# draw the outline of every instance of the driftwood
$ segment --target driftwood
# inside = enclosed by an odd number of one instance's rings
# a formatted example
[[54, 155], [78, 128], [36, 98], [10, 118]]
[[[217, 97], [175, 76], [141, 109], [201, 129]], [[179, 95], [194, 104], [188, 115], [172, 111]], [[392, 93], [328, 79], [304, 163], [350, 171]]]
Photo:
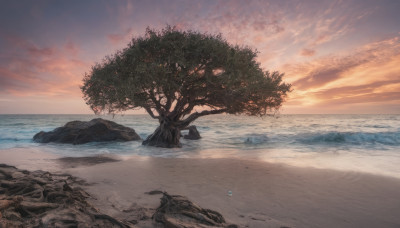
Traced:
[[156, 209], [156, 211], [152, 217], [154, 221], [162, 224], [166, 227], [173, 228], [196, 227], [225, 227], [234, 228], [238, 226], [231, 224], [227, 224], [225, 220], [221, 214], [215, 211], [208, 209], [204, 209], [193, 203], [183, 196], [177, 195], [170, 195], [164, 191], [161, 201], [161, 205]]
[[114, 218], [100, 213], [93, 207], [85, 200], [91, 196], [75, 185], [83, 181], [66, 174], [57, 175], [42, 171], [38, 171], [30, 172], [17, 169], [14, 167], [0, 164], [0, 227], [132, 227], [128, 222], [121, 222]]
[[208, 209], [204, 209], [191, 202], [185, 197], [177, 195], [171, 195], [160, 190], [156, 190], [145, 193], [151, 195], [155, 195], [162, 194], [161, 204], [157, 209], [143, 208], [139, 206], [135, 206], [121, 211], [120, 217], [113, 217], [101, 213], [87, 201], [91, 196], [80, 187], [86, 183], [82, 180], [67, 174], [52, 174], [48, 172], [40, 171], [28, 172], [30, 171], [20, 170], [14, 167], [0, 164], [0, 228], [17, 227], [31, 228], [36, 227], [120, 227], [120, 228], [140, 226], [146, 224], [142, 227], [168, 227], [177, 228], [190, 227], [194, 228], [207, 227], [219, 227], [234, 228], [238, 226], [231, 224], [227, 224], [221, 213]]

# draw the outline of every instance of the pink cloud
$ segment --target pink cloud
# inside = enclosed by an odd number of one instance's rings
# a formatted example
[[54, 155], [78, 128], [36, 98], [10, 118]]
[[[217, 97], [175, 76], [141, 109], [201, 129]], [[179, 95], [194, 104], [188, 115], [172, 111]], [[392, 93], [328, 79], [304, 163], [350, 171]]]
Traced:
[[46, 56], [50, 56], [54, 54], [55, 50], [52, 48], [44, 47], [46, 48], [38, 48], [37, 46], [33, 45], [27, 48], [27, 49], [30, 55], [38, 57]]
[[73, 55], [77, 55], [79, 52], [80, 51], [77, 45], [74, 43], [70, 41], [69, 41], [64, 45], [64, 49]]
[[54, 54], [55, 52], [55, 48], [51, 47], [40, 47], [32, 42], [25, 39], [19, 38], [21, 37], [6, 35], [8, 36], [5, 36], [7, 41], [9, 41], [14, 47], [22, 50], [26, 52], [29, 56], [33, 56], [38, 58], [43, 57], [48, 57]]
[[[18, 43], [22, 49], [20, 54], [10, 56], [7, 60], [0, 65], [0, 87], [3, 94], [11, 93], [18, 96], [32, 96], [36, 95], [51, 96], [56, 96], [60, 95], [67, 96], [81, 96], [79, 89], [79, 85], [83, 76], [84, 72], [88, 70], [90, 65], [86, 62], [73, 56], [79, 51], [77, 46], [70, 42], [65, 44], [61, 50], [56, 47], [40, 47], [32, 43], [18, 38]], [[64, 49], [69, 50], [65, 53]]]
[[122, 34], [111, 34], [107, 36], [107, 37], [111, 43], [116, 44], [120, 43], [124, 38], [125, 36]]
[[108, 40], [114, 45], [120, 44], [124, 41], [128, 41], [129, 39], [132, 35], [133, 30], [134, 29], [130, 28], [128, 29], [127, 29], [123, 32], [119, 34], [111, 34], [107, 35]]
[[306, 49], [302, 49], [300, 53], [300, 55], [305, 56], [314, 56], [316, 52], [315, 50], [311, 49], [310, 49], [304, 48]]

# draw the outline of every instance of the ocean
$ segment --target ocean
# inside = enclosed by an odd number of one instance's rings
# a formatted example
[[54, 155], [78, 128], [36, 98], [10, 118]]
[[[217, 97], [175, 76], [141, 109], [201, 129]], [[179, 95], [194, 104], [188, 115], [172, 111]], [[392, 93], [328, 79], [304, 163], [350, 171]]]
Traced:
[[[142, 146], [141, 141], [121, 142], [91, 143], [80, 145], [54, 144], [42, 144], [33, 142], [32, 138], [38, 131], [50, 131], [57, 127], [63, 126], [67, 121], [78, 120], [86, 121], [100, 117], [93, 115], [0, 115], [0, 164], [1, 162], [1, 150], [16, 148], [35, 148], [45, 152], [57, 154], [63, 156], [89, 156], [103, 154], [113, 154], [125, 158], [133, 155], [172, 158], [237, 158], [282, 163], [297, 166], [363, 172], [400, 178], [400, 115], [281, 115], [263, 118], [243, 116], [221, 115], [207, 116], [200, 118], [194, 122], [202, 136], [201, 140], [191, 140], [181, 139], [182, 148], [167, 149]], [[156, 129], [158, 122], [146, 115], [119, 115], [113, 116], [107, 115], [102, 117], [132, 128], [144, 139]]]

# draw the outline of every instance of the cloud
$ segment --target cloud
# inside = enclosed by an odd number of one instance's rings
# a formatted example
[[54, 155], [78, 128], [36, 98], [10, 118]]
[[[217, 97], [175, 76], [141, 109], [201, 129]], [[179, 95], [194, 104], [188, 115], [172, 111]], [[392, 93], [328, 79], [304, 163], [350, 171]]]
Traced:
[[[274, 16], [272, 17], [259, 17], [254, 19], [251, 25], [254, 31], [260, 31], [264, 32], [267, 31], [272, 34], [280, 33], [284, 31], [285, 30], [283, 26], [280, 23], [279, 19]], [[241, 22], [244, 23], [244, 21]]]
[[[395, 35], [399, 36], [397, 25], [393, 21], [399, 17], [393, 9], [394, 3], [379, 4], [373, 1], [343, 0], [321, 1], [248, 1], [244, 4], [242, 0], [218, 1], [136, 1], [124, 0], [116, 3], [105, 1], [86, 1], [74, 4], [24, 3], [10, 3], [15, 11], [7, 10], [7, 3], [3, 8], [5, 20], [1, 20], [2, 30], [0, 36], [0, 90], [1, 95], [11, 93], [20, 96], [31, 96], [35, 95], [56, 97], [81, 96], [78, 86], [85, 71], [89, 70], [92, 62], [97, 61], [129, 42], [131, 36], [142, 35], [148, 25], [159, 30], [167, 24], [174, 25], [184, 30], [188, 29], [215, 34], [221, 33], [230, 44], [247, 45], [259, 51], [258, 60], [266, 70], [278, 70], [286, 73], [285, 80], [293, 84], [295, 90], [287, 104], [301, 108], [306, 107], [321, 107], [328, 108], [326, 104], [337, 105], [358, 102], [368, 102], [368, 99], [384, 103], [385, 98], [394, 102], [397, 96], [395, 89], [399, 88], [395, 78], [399, 76], [399, 39], [395, 38], [371, 42]], [[44, 9], [53, 9], [51, 15]]]
[[55, 50], [51, 47], [40, 47], [29, 41], [16, 36], [8, 36], [10, 35], [6, 36], [6, 40], [10, 42], [13, 46], [17, 48], [22, 49], [27, 52], [28, 55], [36, 57], [48, 57], [54, 54]]
[[116, 45], [120, 44], [124, 41], [125, 42], [132, 36], [133, 30], [132, 28], [128, 28], [130, 29], [126, 29], [124, 32], [117, 34], [111, 34], [107, 35], [108, 40], [113, 44]]
[[133, 37], [144, 35], [144, 34], [146, 27], [150, 27], [148, 26], [142, 28], [144, 29], [138, 29], [134, 26], [127, 27], [129, 28], [121, 29], [117, 32], [107, 34], [106, 37], [108, 42], [115, 48], [121, 47], [121, 45], [125, 45], [129, 43]]
[[33, 46], [33, 45], [29, 47], [28, 46], [27, 51], [33, 56], [39, 57], [46, 56], [50, 56], [54, 54], [54, 49], [52, 48], [47, 48], [49, 47], [43, 48], [38, 48], [37, 46]]
[[[364, 30], [360, 25], [366, 15], [371, 12], [371, 8], [365, 6], [354, 1], [319, 1], [321, 2], [311, 4], [308, 2], [302, 2], [298, 3], [294, 11], [295, 15], [291, 14], [284, 24], [289, 37], [286, 41], [287, 45], [291, 46], [291, 50], [301, 57], [305, 56], [326, 55], [329, 51], [334, 53], [348, 47], [348, 45], [355, 40], [363, 40], [358, 37], [353, 39], [358, 35], [353, 33]], [[352, 47], [360, 45], [360, 41], [351, 45]], [[332, 50], [332, 46], [338, 46], [335, 50]], [[292, 61], [297, 57], [292, 55]], [[314, 50], [314, 53], [308, 50]], [[343, 45], [340, 48], [338, 45]]]
[[309, 57], [310, 56], [314, 56], [316, 52], [315, 50], [311, 49], [310, 49], [305, 48], [301, 50], [300, 55]]
[[362, 103], [365, 102], [373, 102], [384, 97], [389, 101], [393, 99], [396, 100], [400, 100], [400, 97], [398, 91], [400, 91], [400, 79], [394, 79], [396, 80], [379, 81], [366, 84], [362, 85], [352, 86], [348, 86], [332, 88], [316, 92], [310, 93], [311, 96], [316, 97], [322, 100], [327, 101], [332, 101], [344, 103], [354, 103], [355, 100]]
[[400, 102], [400, 64], [400, 37], [395, 37], [388, 39], [366, 44], [361, 47], [354, 50], [350, 50], [346, 53], [322, 57], [308, 62], [295, 64], [285, 64], [286, 74], [292, 77], [292, 84], [295, 90], [288, 105], [296, 106], [301, 104], [305, 107], [326, 107], [330, 105], [335, 106], [339, 109], [341, 105], [349, 104], [382, 102], [380, 103]]
[[107, 37], [111, 43], [116, 44], [120, 43], [124, 38], [126, 36], [123, 34], [109, 34]]
[[302, 78], [294, 82], [297, 88], [304, 90], [306, 89], [310, 89], [323, 86], [330, 82], [334, 81], [343, 76], [341, 75], [350, 69], [360, 65], [368, 61], [369, 60], [363, 59], [354, 59], [350, 57], [342, 58], [334, 58], [336, 57], [330, 58], [330, 57], [321, 60], [314, 65], [314, 69], [312, 69], [310, 73], [307, 74]]
[[264, 44], [278, 35], [283, 33], [285, 30], [283, 13], [273, 8], [271, 3], [264, 1], [250, 1], [245, 4], [241, 1], [235, 1], [221, 2], [217, 1], [209, 4], [199, 4], [188, 7], [187, 5], [181, 7], [186, 9], [182, 12], [172, 12], [173, 16], [166, 22], [173, 25], [178, 25], [179, 28], [184, 29], [201, 30], [199, 31], [215, 34], [222, 33], [229, 43], [254, 46], [252, 41], [256, 41], [257, 44]]
[[2, 95], [10, 93], [19, 96], [32, 96], [36, 95], [51, 96], [57, 96], [61, 95], [66, 96], [80, 96], [79, 85], [84, 72], [88, 69], [89, 65], [88, 63], [76, 57], [76, 53], [79, 53], [79, 48], [71, 42], [68, 42], [60, 48], [48, 46], [42, 47], [28, 41], [18, 38], [16, 44], [16, 48], [14, 52], [6, 57], [1, 57], [0, 70], [0, 86]]
[[315, 24], [314, 31], [313, 33], [316, 38], [311, 40], [310, 44], [311, 46], [315, 46], [320, 45], [339, 38], [340, 37], [344, 36], [350, 29], [350, 23], [351, 19], [349, 19], [349, 15], [344, 16], [332, 18], [322, 18]]
[[73, 55], [77, 55], [79, 52], [80, 51], [76, 44], [71, 41], [66, 41], [68, 42], [64, 45], [64, 49]]
[[357, 95], [358, 96], [345, 97], [334, 99], [326, 100], [323, 105], [340, 105], [348, 104], [369, 103], [377, 103], [377, 102], [381, 103], [385, 102], [396, 101], [400, 102], [400, 92], [384, 92], [380, 93], [372, 93]]
[[295, 66], [291, 69], [297, 69], [301, 71], [297, 72], [293, 72], [293, 74], [302, 74], [301, 78], [297, 80], [293, 83], [297, 88], [303, 90], [317, 88], [324, 86], [331, 82], [344, 78], [347, 80], [355, 73], [350, 71], [357, 71], [359, 67], [364, 66], [368, 68], [371, 68], [373, 64], [380, 64], [390, 62], [395, 57], [400, 55], [400, 46], [399, 37], [394, 38], [368, 44], [367, 44], [350, 54], [350, 53], [346, 55], [328, 56], [320, 58], [312, 62], [304, 64], [299, 64], [303, 66]]

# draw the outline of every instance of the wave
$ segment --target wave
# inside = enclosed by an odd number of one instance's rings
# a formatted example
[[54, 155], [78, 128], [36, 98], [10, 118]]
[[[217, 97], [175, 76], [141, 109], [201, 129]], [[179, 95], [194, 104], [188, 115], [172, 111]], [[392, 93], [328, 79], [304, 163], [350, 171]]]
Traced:
[[19, 141], [22, 139], [16, 138], [0, 138], [0, 141]]
[[8, 123], [10, 124], [6, 124], [3, 126], [16, 127], [21, 126], [25, 126], [28, 124], [24, 123]]
[[269, 139], [266, 135], [260, 134], [254, 134], [252, 135], [248, 135], [244, 141], [245, 144], [262, 144], [268, 141], [269, 141]]
[[390, 128], [390, 126], [386, 125], [361, 125], [364, 127], [371, 128], [386, 129]]
[[308, 144], [332, 143], [333, 144], [354, 144], [358, 145], [363, 144], [379, 144], [395, 146], [400, 146], [400, 132], [380, 132], [376, 133], [358, 132], [330, 132], [326, 133], [309, 135], [304, 136], [298, 139], [297, 141]]

